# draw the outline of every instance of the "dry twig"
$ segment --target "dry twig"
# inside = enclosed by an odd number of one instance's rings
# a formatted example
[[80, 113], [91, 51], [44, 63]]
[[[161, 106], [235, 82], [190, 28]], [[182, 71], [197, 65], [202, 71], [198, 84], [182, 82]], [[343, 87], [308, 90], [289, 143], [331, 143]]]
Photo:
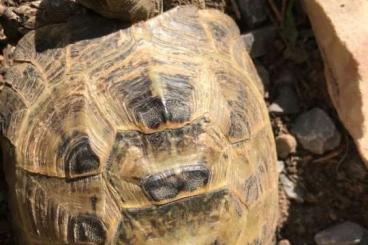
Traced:
[[278, 9], [275, 3], [274, 4], [274, 0], [268, 0], [268, 2], [275, 16], [275, 17], [279, 23], [279, 24], [282, 23], [282, 15]]

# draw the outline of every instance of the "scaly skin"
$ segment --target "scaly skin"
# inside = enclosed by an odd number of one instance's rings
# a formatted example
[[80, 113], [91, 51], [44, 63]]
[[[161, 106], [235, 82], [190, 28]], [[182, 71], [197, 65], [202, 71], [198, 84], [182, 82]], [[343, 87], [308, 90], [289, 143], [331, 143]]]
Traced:
[[160, 14], [164, 11], [166, 11], [176, 6], [185, 5], [193, 5], [199, 8], [215, 8], [224, 11], [226, 4], [225, 0], [78, 0], [81, 4], [97, 12], [106, 17], [119, 19], [127, 21], [131, 21], [136, 22], [142, 20], [147, 20], [147, 19]]

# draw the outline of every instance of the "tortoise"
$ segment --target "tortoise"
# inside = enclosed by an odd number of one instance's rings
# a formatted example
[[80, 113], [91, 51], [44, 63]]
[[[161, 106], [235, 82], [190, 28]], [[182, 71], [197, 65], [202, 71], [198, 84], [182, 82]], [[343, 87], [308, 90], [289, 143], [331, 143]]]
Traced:
[[179, 5], [194, 5], [199, 8], [213, 8], [218, 9], [224, 11], [226, 7], [226, 0], [132, 0], [78, 0], [78, 2], [86, 7], [91, 9], [106, 17], [136, 22], [136, 21], [149, 19], [151, 17], [161, 14], [161, 13]]
[[7, 38], [14, 42], [20, 39], [27, 32], [46, 25], [66, 22], [74, 16], [80, 16], [88, 14], [85, 7], [86, 7], [109, 18], [115, 18], [129, 23], [148, 19], [172, 8], [179, 5], [191, 4], [201, 8], [215, 8], [224, 11], [227, 5], [225, 0], [155, 0], [153, 1], [141, 0], [60, 0], [4, 0], [0, 4], [0, 20]]
[[278, 216], [278, 199], [275, 143], [257, 72], [241, 41], [238, 28], [231, 18], [216, 10], [199, 10], [192, 6], [175, 8], [149, 20], [127, 27], [117, 21], [94, 16], [76, 17], [63, 24], [49, 25], [28, 33], [19, 42], [13, 55], [14, 63], [6, 72], [0, 84], [0, 107], [1, 143], [13, 223], [21, 244], [272, 244]]

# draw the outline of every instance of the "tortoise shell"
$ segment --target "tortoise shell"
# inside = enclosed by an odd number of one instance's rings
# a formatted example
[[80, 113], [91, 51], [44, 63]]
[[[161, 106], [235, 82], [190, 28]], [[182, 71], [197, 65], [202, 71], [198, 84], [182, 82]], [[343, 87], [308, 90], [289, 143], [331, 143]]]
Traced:
[[275, 147], [267, 111], [259, 86], [259, 78], [239, 36], [239, 31], [231, 18], [215, 10], [198, 10], [193, 7], [178, 7], [146, 22], [142, 22], [126, 28], [114, 21], [95, 17], [72, 20], [66, 24], [49, 26], [30, 32], [21, 39], [14, 53], [14, 65], [6, 72], [4, 81], [0, 85], [0, 119], [5, 168], [14, 223], [22, 244], [271, 244], [277, 220], [277, 181]]
[[214, 8], [219, 10], [224, 11], [226, 7], [226, 0], [76, 0], [81, 4], [90, 9], [106, 17], [118, 19], [126, 21], [134, 21], [145, 20], [157, 15], [172, 8], [176, 6], [185, 5], [193, 5], [199, 8]]

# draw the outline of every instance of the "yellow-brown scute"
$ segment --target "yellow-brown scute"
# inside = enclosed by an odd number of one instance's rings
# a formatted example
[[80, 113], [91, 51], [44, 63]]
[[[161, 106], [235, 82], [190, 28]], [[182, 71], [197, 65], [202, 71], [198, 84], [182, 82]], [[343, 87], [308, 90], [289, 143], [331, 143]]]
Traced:
[[125, 131], [117, 134], [107, 165], [107, 174], [112, 186], [123, 201], [125, 207], [137, 207], [151, 204], [152, 202], [157, 204], [169, 202], [177, 199], [206, 192], [216, 187], [224, 185], [227, 167], [231, 163], [223, 156], [228, 154], [229, 145], [225, 137], [214, 129], [212, 125], [202, 118], [181, 128], [166, 130], [149, 134], [145, 134], [134, 131]]
[[140, 209], [125, 209], [124, 216], [120, 224], [114, 241], [120, 244], [130, 244], [134, 243], [151, 245], [156, 244], [166, 244], [171, 241], [176, 244], [225, 244], [236, 244], [243, 230], [238, 228], [243, 224], [247, 217], [247, 213], [241, 203], [235, 198], [226, 189], [222, 189], [171, 203], [157, 207], [151, 207]]

